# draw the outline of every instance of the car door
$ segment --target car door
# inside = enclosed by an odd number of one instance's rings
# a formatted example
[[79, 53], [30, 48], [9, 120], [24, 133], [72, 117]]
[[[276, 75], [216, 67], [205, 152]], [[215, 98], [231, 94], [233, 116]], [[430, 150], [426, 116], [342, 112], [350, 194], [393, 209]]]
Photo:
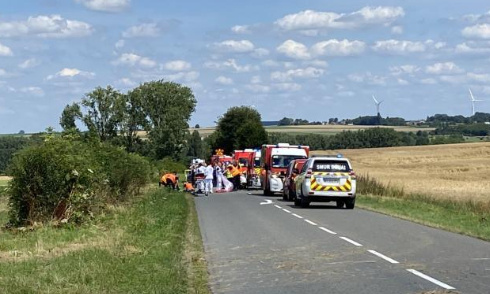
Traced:
[[308, 161], [306, 161], [301, 170], [294, 180], [295, 187], [296, 191], [296, 194], [299, 195], [301, 194], [301, 187], [305, 180], [305, 178], [306, 172], [310, 163], [309, 159]]

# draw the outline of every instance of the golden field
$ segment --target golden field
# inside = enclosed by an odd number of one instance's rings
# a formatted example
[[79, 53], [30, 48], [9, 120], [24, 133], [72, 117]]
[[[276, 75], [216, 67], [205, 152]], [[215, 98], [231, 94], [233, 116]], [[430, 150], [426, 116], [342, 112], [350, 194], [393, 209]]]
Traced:
[[[367, 149], [339, 150], [344, 156], [349, 158], [357, 174], [370, 176], [384, 184], [403, 188], [405, 192], [423, 195], [439, 199], [457, 201], [472, 201], [490, 204], [490, 143], [464, 143], [460, 144], [422, 146]], [[317, 151], [312, 154], [332, 154], [332, 151]]]

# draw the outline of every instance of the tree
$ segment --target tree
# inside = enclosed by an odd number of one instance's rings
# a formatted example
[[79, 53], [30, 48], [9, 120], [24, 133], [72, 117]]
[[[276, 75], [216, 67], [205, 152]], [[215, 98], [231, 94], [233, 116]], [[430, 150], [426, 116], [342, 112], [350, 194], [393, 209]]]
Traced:
[[219, 148], [224, 149], [225, 153], [230, 153], [234, 150], [255, 147], [259, 146], [267, 142], [267, 134], [261, 123], [261, 116], [259, 112], [253, 108], [245, 106], [239, 107], [232, 107], [219, 119], [215, 139], [212, 143], [213, 149]]
[[188, 122], [191, 115], [195, 110], [196, 100], [191, 89], [173, 82], [166, 82], [160, 80], [145, 83], [141, 85], [133, 90], [141, 99], [142, 110], [145, 114], [147, 121], [145, 128], [148, 132], [148, 134], [155, 158], [160, 159], [169, 156], [176, 158], [181, 154], [189, 128]]
[[71, 129], [76, 130], [77, 128], [76, 123], [76, 119], [81, 119], [82, 115], [79, 103], [74, 103], [70, 105], [66, 105], [62, 112], [60, 120], [60, 124], [64, 131], [70, 130]]
[[122, 135], [124, 139], [124, 145], [128, 152], [135, 152], [135, 143], [139, 142], [138, 133], [139, 130], [143, 130], [147, 125], [148, 123], [146, 118], [146, 114], [143, 108], [142, 100], [141, 91], [136, 91], [132, 90], [127, 95], [123, 95], [118, 101], [119, 105], [117, 106], [119, 110], [122, 113], [119, 128]]
[[194, 130], [190, 136], [188, 140], [188, 151], [187, 155], [192, 158], [203, 158], [203, 143], [200, 135], [198, 131]]
[[23, 130], [21, 130], [17, 133], [20, 135], [25, 135], [25, 131]]
[[85, 95], [81, 103], [83, 107], [85, 107], [86, 112], [83, 116], [82, 119], [91, 134], [95, 135], [102, 141], [107, 141], [117, 136], [117, 128], [122, 119], [123, 111], [120, 106], [124, 104], [119, 100], [124, 99], [122, 94], [108, 85], [106, 89], [98, 87], [93, 91]]
[[201, 128], [200, 127], [199, 123], [198, 125], [197, 123], [194, 128], [197, 129]]
[[294, 120], [295, 119], [285, 117], [279, 121], [278, 125], [281, 126], [288, 126], [293, 124]]

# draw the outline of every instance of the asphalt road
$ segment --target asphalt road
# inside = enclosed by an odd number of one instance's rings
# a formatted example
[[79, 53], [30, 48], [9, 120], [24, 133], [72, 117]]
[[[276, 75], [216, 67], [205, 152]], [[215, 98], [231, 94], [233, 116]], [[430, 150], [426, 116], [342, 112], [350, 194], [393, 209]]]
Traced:
[[465, 293], [490, 294], [490, 243], [428, 227], [380, 214], [359, 209], [350, 210], [334, 208], [334, 204], [312, 204], [310, 208], [302, 209], [277, 197], [265, 197], [256, 192], [249, 196], [247, 191], [196, 197], [196, 203], [210, 276], [211, 290], [215, 293], [375, 293], [383, 294], [406, 293], [421, 293], [438, 290], [442, 293]]

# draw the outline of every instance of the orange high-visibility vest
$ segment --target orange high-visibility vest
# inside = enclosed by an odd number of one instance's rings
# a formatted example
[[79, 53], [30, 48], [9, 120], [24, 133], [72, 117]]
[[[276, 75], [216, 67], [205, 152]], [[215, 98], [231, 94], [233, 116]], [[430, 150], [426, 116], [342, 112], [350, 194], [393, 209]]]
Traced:
[[230, 170], [232, 176], [234, 177], [240, 175], [240, 173], [241, 173], [239, 169], [232, 165], [228, 167]]
[[166, 174], [162, 176], [161, 181], [162, 183], [166, 183], [167, 179], [169, 179], [172, 183], [176, 183], [176, 176], [173, 174]]

